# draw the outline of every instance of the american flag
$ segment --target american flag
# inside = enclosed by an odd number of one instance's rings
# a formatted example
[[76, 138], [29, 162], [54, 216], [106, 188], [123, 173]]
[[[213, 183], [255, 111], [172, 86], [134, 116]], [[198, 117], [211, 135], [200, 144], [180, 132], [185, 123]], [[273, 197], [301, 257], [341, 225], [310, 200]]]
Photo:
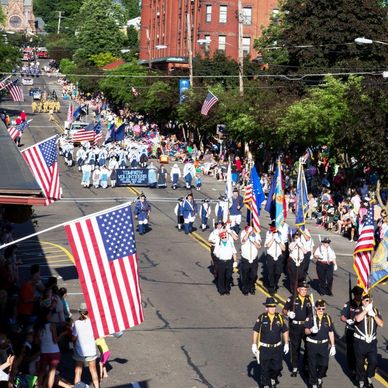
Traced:
[[5, 89], [9, 91], [13, 100], [13, 101], [17, 101], [20, 102], [24, 101], [24, 96], [22, 87], [16, 84], [17, 81], [15, 81], [8, 83], [5, 87]]
[[71, 123], [73, 120], [73, 106], [71, 103], [68, 108], [67, 117], [67, 122]]
[[95, 136], [96, 134], [94, 130], [90, 130], [82, 129], [73, 134], [72, 138], [73, 142], [80, 142], [87, 141], [94, 142], [95, 140]]
[[58, 152], [56, 140], [56, 136], [53, 136], [22, 151], [21, 153], [23, 157], [41, 188], [46, 198], [46, 205], [47, 205], [61, 198], [61, 190], [59, 181]]
[[218, 102], [218, 98], [212, 93], [209, 91], [203, 103], [201, 110], [201, 114], [206, 116], [212, 107]]
[[142, 323], [144, 319], [141, 299], [135, 238], [133, 221], [130, 204], [126, 204], [77, 220], [65, 225], [65, 229], [75, 260], [82, 289], [92, 323], [95, 338], [103, 337], [113, 333], [128, 329]]
[[7, 85], [6, 81], [11, 77], [10, 75], [8, 76], [2, 80], [0, 82], [0, 91], [4, 89]]
[[21, 137], [22, 133], [19, 129], [18, 126], [10, 126], [12, 127], [8, 127], [7, 130], [11, 137], [14, 142], [18, 137]]
[[371, 262], [371, 258], [374, 248], [375, 243], [374, 236], [374, 208], [372, 204], [367, 213], [365, 221], [363, 225], [353, 254], [354, 260], [353, 265], [358, 278], [358, 284], [366, 290], [369, 288], [369, 283]]
[[261, 228], [261, 226], [259, 218], [259, 212], [257, 206], [256, 197], [253, 192], [253, 186], [251, 183], [246, 186], [245, 187], [245, 191], [244, 195], [243, 202], [249, 210], [251, 214], [251, 219], [252, 225], [256, 232], [260, 232]]

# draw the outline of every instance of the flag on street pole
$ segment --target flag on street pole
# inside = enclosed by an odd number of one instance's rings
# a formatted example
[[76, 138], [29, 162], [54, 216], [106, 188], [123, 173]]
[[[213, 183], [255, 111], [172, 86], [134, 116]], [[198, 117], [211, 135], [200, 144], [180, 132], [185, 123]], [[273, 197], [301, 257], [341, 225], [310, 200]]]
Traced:
[[138, 325], [144, 321], [141, 299], [135, 237], [133, 221], [130, 204], [126, 204], [73, 221], [65, 225], [65, 229], [75, 260], [76, 266], [85, 300], [87, 304], [95, 338], [103, 337]]
[[300, 227], [304, 226], [306, 222], [306, 218], [308, 207], [308, 200], [307, 185], [304, 172], [303, 163], [303, 158], [299, 158], [299, 166], [297, 182], [296, 195], [296, 203], [295, 222], [296, 226]]
[[231, 162], [229, 162], [227, 172], [227, 177], [226, 181], [225, 190], [224, 194], [228, 201], [230, 201], [232, 197], [233, 193], [232, 177], [231, 166]]
[[16, 84], [17, 82], [17, 80], [7, 84], [5, 87], [5, 89], [9, 91], [14, 102], [15, 101], [20, 102], [24, 101], [24, 96], [22, 87]]
[[358, 239], [356, 245], [353, 255], [354, 260], [353, 265], [358, 278], [358, 285], [362, 287], [364, 290], [368, 290], [370, 285], [369, 283], [369, 279], [371, 272], [371, 258], [375, 243], [374, 236], [374, 208], [372, 204], [368, 210], [368, 211]]
[[11, 75], [8, 76], [2, 80], [0, 82], [0, 91], [4, 89], [7, 85], [6, 81], [10, 78], [11, 78]]
[[383, 238], [377, 248], [372, 258], [371, 266], [370, 289], [379, 284], [388, 278], [388, 229], [387, 229]]
[[211, 92], [209, 91], [203, 103], [201, 110], [201, 114], [206, 116], [212, 107], [218, 102], [218, 98]]
[[56, 135], [55, 135], [22, 151], [21, 153], [24, 159], [31, 170], [36, 180], [40, 186], [46, 198], [46, 205], [50, 204], [56, 200], [61, 199], [61, 190], [59, 180], [58, 153], [56, 139]]

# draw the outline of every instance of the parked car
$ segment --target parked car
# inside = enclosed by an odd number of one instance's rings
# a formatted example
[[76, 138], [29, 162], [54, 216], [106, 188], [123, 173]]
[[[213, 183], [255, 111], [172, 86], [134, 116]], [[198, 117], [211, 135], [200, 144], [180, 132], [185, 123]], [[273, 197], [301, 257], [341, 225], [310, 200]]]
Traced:
[[23, 78], [22, 81], [22, 85], [28, 86], [32, 86], [34, 83], [33, 79], [31, 78]]
[[42, 93], [40, 89], [38, 87], [32, 94], [33, 101], [34, 100], [41, 100], [42, 96]]

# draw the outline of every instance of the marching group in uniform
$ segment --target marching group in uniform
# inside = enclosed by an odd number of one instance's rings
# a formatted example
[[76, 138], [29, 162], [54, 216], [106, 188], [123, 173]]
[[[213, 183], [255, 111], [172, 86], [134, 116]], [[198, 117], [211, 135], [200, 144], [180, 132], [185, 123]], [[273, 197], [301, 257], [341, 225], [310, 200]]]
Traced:
[[[241, 212], [243, 208], [243, 199], [236, 188], [231, 199], [221, 196], [215, 206], [214, 230], [210, 233], [208, 240], [211, 245], [211, 263], [216, 286], [220, 295], [229, 295], [233, 284], [233, 274], [238, 268], [240, 288], [244, 295], [255, 294], [258, 270], [260, 249], [265, 248], [264, 270], [268, 278], [267, 287], [270, 294], [265, 303], [265, 312], [260, 314], [253, 328], [252, 351], [261, 367], [261, 383], [263, 388], [274, 388], [279, 384], [284, 356], [290, 352], [291, 378], [301, 374], [307, 378], [310, 388], [321, 388], [329, 365], [329, 358], [336, 355], [335, 332], [333, 318], [326, 312], [327, 302], [321, 298], [314, 302], [313, 293], [309, 294], [309, 285], [306, 281], [311, 261], [315, 263], [318, 277], [320, 295], [333, 296], [333, 274], [338, 268], [334, 250], [330, 245], [331, 241], [326, 236], [316, 249], [311, 234], [304, 226], [293, 233], [290, 227], [285, 222], [279, 230], [275, 228], [275, 223], [271, 222], [263, 243], [259, 232], [249, 225], [241, 228]], [[376, 334], [377, 328], [383, 326], [383, 320], [379, 311], [373, 304], [372, 295], [363, 293], [362, 288], [356, 286], [352, 290], [354, 298], [346, 303], [341, 313], [341, 321], [346, 324], [345, 336], [347, 349], [348, 366], [354, 380], [359, 388], [373, 388], [372, 380], [377, 366], [377, 343]], [[183, 230], [187, 234], [192, 233], [196, 215], [200, 217], [200, 228], [206, 231], [211, 214], [211, 203], [207, 198], [197, 205], [191, 192], [184, 197], [180, 197], [175, 207], [178, 230]], [[281, 312], [276, 312], [277, 302], [275, 297], [281, 275], [285, 270], [288, 276], [291, 295], [287, 300]], [[143, 194], [135, 206], [135, 213], [139, 221], [139, 233], [144, 233], [143, 224], [147, 223], [151, 208]], [[240, 240], [240, 256], [235, 243]], [[303, 360], [299, 359], [303, 342]]]

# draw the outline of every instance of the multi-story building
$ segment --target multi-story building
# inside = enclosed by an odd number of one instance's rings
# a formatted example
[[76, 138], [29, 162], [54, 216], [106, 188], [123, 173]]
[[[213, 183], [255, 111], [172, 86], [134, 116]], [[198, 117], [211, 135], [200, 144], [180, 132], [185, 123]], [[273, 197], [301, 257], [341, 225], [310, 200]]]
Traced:
[[[156, 64], [160, 65], [165, 64], [170, 69], [180, 64], [187, 64], [190, 36], [193, 56], [199, 54], [203, 57], [207, 51], [211, 55], [217, 51], [223, 51], [229, 57], [238, 60], [239, 56], [239, 20], [242, 21], [242, 48], [244, 55], [250, 55], [252, 59], [256, 58], [257, 54], [253, 47], [255, 38], [261, 35], [262, 28], [268, 25], [272, 14], [277, 8], [277, 0], [241, 0], [241, 13], [238, 9], [238, 0], [142, 0], [140, 44], [140, 60], [144, 63]], [[187, 27], [189, 22], [191, 26], [190, 32]]]

